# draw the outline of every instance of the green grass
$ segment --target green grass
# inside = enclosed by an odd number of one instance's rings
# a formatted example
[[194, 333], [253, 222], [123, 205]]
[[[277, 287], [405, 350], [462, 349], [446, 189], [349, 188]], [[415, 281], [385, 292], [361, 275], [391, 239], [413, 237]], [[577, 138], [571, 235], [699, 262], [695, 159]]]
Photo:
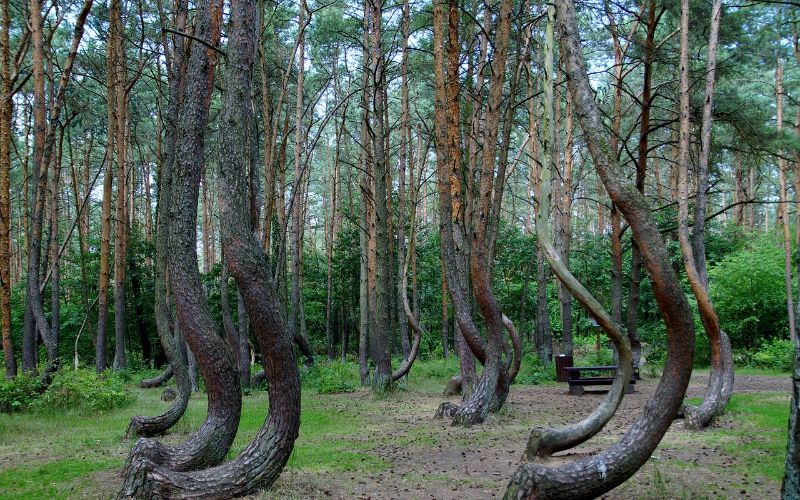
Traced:
[[[450, 441], [454, 445], [476, 447], [509, 439], [508, 435], [524, 436], [533, 423], [515, 415], [512, 407], [505, 413], [491, 416], [487, 426], [454, 436], [447, 427], [432, 426], [430, 418], [436, 398], [422, 399], [426, 403], [417, 407], [421, 393], [440, 393], [450, 376], [458, 372], [457, 360], [446, 360], [429, 360], [416, 364], [408, 378], [400, 383], [398, 390], [378, 399], [365, 389], [352, 394], [318, 394], [310, 382], [304, 383], [300, 434], [287, 466], [289, 473], [310, 472], [340, 476], [343, 471], [361, 477], [392, 468], [392, 463], [382, 458], [380, 451], [388, 446], [425, 449]], [[132, 388], [137, 378], [130, 384], [137, 399], [131, 407], [103, 412], [25, 412], [9, 415], [0, 413], [0, 498], [72, 498], [113, 496], [120, 480], [117, 475], [134, 441], [124, 439], [124, 432], [131, 416], [137, 414], [154, 415], [167, 405], [160, 400], [161, 391]], [[719, 426], [692, 436], [737, 458], [737, 463], [724, 466], [734, 468], [736, 474], [779, 481], [783, 472], [789, 395], [781, 393], [735, 394]], [[233, 457], [247, 445], [264, 422], [269, 407], [266, 392], [255, 390], [244, 398], [241, 424], [229, 456]], [[184, 417], [163, 440], [172, 443], [180, 443], [203, 422], [206, 411], [205, 394], [194, 394]], [[381, 416], [407, 404], [408, 418], [420, 422], [403, 429], [390, 428]], [[358, 371], [349, 363], [341, 372], [358, 386]], [[720, 473], [731, 474], [720, 466]]]
[[702, 434], [702, 438], [711, 444], [717, 445], [724, 451], [738, 458], [739, 468], [751, 474], [760, 475], [775, 481], [781, 481], [784, 471], [784, 460], [787, 442], [787, 426], [789, 410], [789, 395], [784, 393], [734, 394], [721, 421], [722, 427]]

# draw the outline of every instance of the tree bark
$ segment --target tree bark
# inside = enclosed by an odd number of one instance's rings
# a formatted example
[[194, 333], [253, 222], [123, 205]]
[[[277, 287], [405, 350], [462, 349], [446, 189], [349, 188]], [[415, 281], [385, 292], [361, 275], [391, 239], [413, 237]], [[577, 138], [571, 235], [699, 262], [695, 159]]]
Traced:
[[689, 379], [693, 359], [694, 329], [691, 311], [672, 267], [657, 225], [650, 214], [647, 202], [634, 186], [620, 181], [624, 177], [615, 158], [608, 156], [608, 139], [604, 136], [600, 113], [592, 92], [580, 43], [574, 3], [568, 0], [558, 0], [556, 4], [559, 36], [564, 47], [566, 73], [575, 101], [576, 114], [595, 166], [610, 196], [631, 226], [651, 279], [655, 297], [668, 331], [668, 356], [661, 381], [644, 411], [617, 443], [599, 454], [554, 467], [536, 463], [525, 463], [517, 469], [506, 492], [506, 498], [559, 498], [567, 495], [573, 498], [594, 498], [622, 483], [636, 472], [647, 460], [666, 432], [680, 407]]
[[300, 383], [291, 340], [283, 320], [282, 306], [274, 289], [266, 255], [252, 231], [248, 215], [247, 179], [246, 168], [242, 168], [242, 158], [252, 154], [251, 144], [257, 140], [252, 125], [254, 119], [251, 104], [252, 66], [255, 55], [254, 42], [256, 38], [255, 3], [251, 0], [233, 0], [231, 4], [231, 24], [223, 109], [223, 125], [230, 133], [222, 137], [220, 190], [224, 193], [220, 207], [221, 216], [230, 223], [222, 226], [223, 247], [233, 274], [239, 285], [265, 359], [265, 371], [269, 386], [269, 411], [267, 419], [252, 442], [233, 461], [198, 472], [174, 472], [141, 460], [136, 465], [143, 479], [135, 490], [125, 493], [151, 497], [177, 497], [228, 498], [246, 495], [271, 485], [278, 477], [290, 455], [299, 430], [300, 416]]
[[114, 121], [113, 127], [109, 127], [110, 135], [114, 136], [109, 142], [112, 152], [109, 156], [109, 167], [116, 165], [117, 183], [115, 215], [114, 272], [115, 334], [115, 354], [113, 364], [114, 370], [125, 369], [127, 365], [125, 349], [126, 329], [126, 306], [125, 285], [127, 228], [128, 220], [126, 202], [128, 191], [127, 185], [126, 142], [126, 124], [127, 120], [125, 87], [127, 82], [123, 41], [124, 29], [121, 18], [121, 0], [111, 0], [109, 10], [109, 35], [108, 40], [110, 57], [108, 62], [110, 75], [108, 98], [109, 102], [109, 122]]
[[155, 377], [148, 379], [144, 379], [140, 382], [139, 386], [142, 388], [155, 388], [160, 387], [164, 385], [170, 380], [171, 380], [174, 374], [173, 370], [171, 366], [167, 366], [160, 374]]
[[45, 384], [49, 383], [51, 375], [61, 366], [58, 356], [58, 339], [53, 338], [50, 325], [45, 315], [39, 280], [39, 269], [41, 262], [43, 218], [49, 167], [55, 145], [58, 124], [64, 101], [65, 93], [84, 30], [84, 26], [92, 5], [92, 0], [85, 0], [82, 8], [76, 19], [71, 45], [56, 89], [51, 101], [49, 116], [50, 128], [46, 124], [45, 99], [44, 45], [42, 29], [41, 5], [34, 0], [30, 2], [30, 20], [33, 45], [32, 67], [34, 96], [33, 112], [34, 126], [34, 143], [33, 162], [36, 179], [33, 191], [34, 207], [29, 228], [28, 253], [27, 305], [31, 313], [31, 319], [42, 338], [47, 350], [48, 364], [42, 379]]
[[[179, 118], [172, 182], [170, 224], [168, 239], [168, 270], [176, 307], [180, 330], [197, 360], [205, 382], [208, 395], [208, 414], [202, 426], [183, 445], [169, 446], [141, 438], [132, 449], [125, 467], [122, 495], [132, 495], [151, 484], [147, 469], [154, 464], [176, 471], [196, 470], [215, 465], [223, 460], [235, 437], [241, 410], [241, 390], [233, 355], [224, 340], [219, 334], [215, 323], [209, 312], [199, 275], [196, 247], [197, 237], [197, 214], [201, 173], [204, 156], [204, 138], [208, 120], [209, 92], [208, 77], [210, 69], [209, 49], [199, 44], [193, 44], [187, 70], [186, 89]], [[204, 40], [210, 39], [214, 14], [221, 9], [221, 3], [202, 1], [197, 6], [195, 37]]]
[[11, 61], [9, 34], [10, 30], [10, 23], [9, 0], [3, 0], [0, 4], [2, 8], [2, 27], [0, 27], [0, 45], [2, 45], [2, 95], [0, 99], [0, 315], [2, 323], [2, 341], [6, 378], [10, 379], [16, 376], [17, 368], [11, 336], [11, 213], [10, 185], [13, 102], [10, 65]]
[[390, 316], [391, 298], [391, 256], [389, 238], [389, 221], [387, 183], [388, 173], [388, 157], [385, 143], [387, 132], [384, 114], [385, 108], [386, 69], [382, 47], [382, 0], [367, 0], [365, 15], [370, 16], [370, 62], [372, 110], [369, 130], [372, 147], [373, 173], [373, 196], [375, 228], [375, 302], [369, 339], [371, 356], [375, 366], [372, 382], [373, 388], [380, 392], [391, 388]]
[[[777, 210], [778, 223], [782, 228], [784, 252], [784, 271], [790, 339], [794, 344], [797, 340], [793, 298], [792, 271], [792, 257], [787, 188], [787, 173], [788, 167], [782, 155], [778, 157], [779, 178], [779, 206]], [[776, 127], [778, 132], [782, 131], [783, 111], [783, 63], [779, 57], [776, 66], [775, 74], [776, 84]]]
[[713, 100], [716, 64], [716, 50], [722, 7], [722, 0], [715, 0], [712, 6], [707, 63], [705, 95], [701, 136], [701, 149], [698, 166], [693, 232], [690, 240], [688, 226], [688, 183], [690, 132], [690, 105], [688, 63], [688, 37], [681, 39], [682, 44], [681, 56], [682, 60], [681, 87], [681, 124], [679, 196], [679, 238], [688, 280], [695, 296], [703, 325], [711, 348], [711, 371], [705, 397], [700, 407], [686, 405], [684, 410], [686, 427], [699, 430], [710, 424], [713, 418], [723, 412], [730, 398], [733, 387], [734, 370], [732, 352], [729, 337], [721, 331], [719, 321], [707, 290], [708, 282], [704, 241], [706, 213], [706, 192], [708, 188], [708, 167], [711, 144]]
[[[174, 322], [169, 291], [169, 234], [171, 223], [172, 180], [177, 140], [179, 113], [185, 93], [187, 64], [184, 38], [179, 36], [175, 38], [174, 50], [170, 52], [165, 37], [162, 41], [165, 56], [172, 53], [172, 57], [167, 57], [169, 99], [165, 122], [165, 154], [159, 158], [158, 171], [156, 222], [154, 314], [158, 336], [174, 375], [178, 394], [172, 405], [163, 413], [154, 417], [134, 416], [128, 426], [127, 436], [151, 437], [165, 433], [182, 417], [188, 405], [192, 390], [186, 358], [182, 348], [184, 343], [178, 325]], [[175, 24], [179, 31], [185, 30], [188, 11], [188, 0], [176, 1]], [[158, 4], [162, 24], [166, 21]], [[110, 214], [110, 200], [108, 208]]]
[[785, 473], [782, 484], [781, 497], [784, 500], [794, 500], [800, 497], [800, 344], [795, 342], [795, 353], [792, 378], [792, 395], [790, 403], [787, 448], [785, 460]]

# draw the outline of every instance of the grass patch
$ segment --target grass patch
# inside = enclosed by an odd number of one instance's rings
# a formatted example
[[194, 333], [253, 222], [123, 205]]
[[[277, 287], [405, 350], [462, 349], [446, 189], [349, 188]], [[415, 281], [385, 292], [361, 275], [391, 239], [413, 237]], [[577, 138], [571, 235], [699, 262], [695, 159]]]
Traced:
[[[485, 427], [457, 433], [430, 420], [438, 399], [419, 395], [440, 393], [451, 376], [458, 372], [457, 359], [435, 359], [416, 362], [408, 378], [399, 384], [400, 389], [382, 398], [375, 398], [370, 389], [357, 388], [350, 394], [318, 394], [312, 379], [304, 382], [300, 434], [287, 466], [289, 475], [304, 472], [336, 476], [347, 471], [358, 477], [390, 469], [395, 464], [382, 452], [393, 447], [408, 448], [411, 453], [422, 452], [440, 445], [480, 447], [526, 435], [532, 423], [529, 417], [521, 418], [512, 407], [503, 414], [491, 416]], [[134, 406], [87, 413], [85, 409], [56, 412], [24, 411], [0, 417], [0, 498], [54, 498], [113, 497], [121, 481], [117, 475], [133, 442], [122, 437], [130, 418], [134, 414], [155, 415], [169, 405], [160, 400], [161, 390], [136, 389], [131, 381], [125, 388], [135, 395]], [[776, 392], [736, 394], [716, 427], [689, 435], [693, 441], [713, 445], [735, 460], [733, 464], [720, 465], [719, 474], [779, 481], [782, 477], [788, 412], [788, 394]], [[241, 424], [228, 458], [233, 458], [250, 442], [264, 422], [268, 409], [268, 395], [263, 391], [255, 390], [244, 398]], [[186, 415], [162, 441], [169, 443], [180, 443], [203, 422], [206, 414], [206, 399], [203, 393], [193, 394]], [[334, 369], [357, 384], [357, 365], [350, 363]], [[385, 416], [399, 413], [412, 425], [399, 429]], [[419, 470], [426, 480], [445, 480]], [[669, 467], [690, 469], [691, 465], [670, 463]]]

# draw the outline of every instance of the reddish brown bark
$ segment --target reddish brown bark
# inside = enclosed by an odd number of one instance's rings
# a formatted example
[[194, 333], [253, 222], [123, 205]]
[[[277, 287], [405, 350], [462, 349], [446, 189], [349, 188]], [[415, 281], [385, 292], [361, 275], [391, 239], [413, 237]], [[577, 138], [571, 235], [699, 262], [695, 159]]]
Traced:
[[607, 156], [608, 142], [589, 81], [580, 41], [574, 3], [569, 0], [558, 0], [556, 3], [559, 37], [564, 46], [566, 74], [575, 99], [576, 116], [581, 127], [594, 164], [610, 196], [630, 225], [643, 256], [653, 287], [655, 297], [668, 331], [668, 356], [661, 381], [642, 413], [618, 442], [599, 454], [554, 467], [536, 463], [525, 463], [517, 469], [506, 492], [506, 498], [593, 498], [622, 483], [645, 463], [669, 427], [680, 407], [689, 379], [693, 359], [694, 329], [691, 311], [673, 269], [658, 227], [650, 214], [648, 203], [634, 185], [624, 182], [616, 158]]

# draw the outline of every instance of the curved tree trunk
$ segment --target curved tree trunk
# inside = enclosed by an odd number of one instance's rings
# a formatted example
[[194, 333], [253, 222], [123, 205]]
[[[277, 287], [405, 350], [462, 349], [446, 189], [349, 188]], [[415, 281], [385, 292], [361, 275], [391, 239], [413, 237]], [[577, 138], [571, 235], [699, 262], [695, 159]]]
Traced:
[[[616, 347], [618, 358], [618, 366], [613, 383], [605, 399], [588, 417], [577, 423], [559, 428], [536, 428], [531, 433], [523, 458], [530, 461], [536, 457], [546, 457], [556, 452], [571, 448], [589, 439], [602, 429], [615, 413], [622, 400], [632, 372], [632, 350], [627, 336], [617, 322], [582, 284], [575, 278], [562, 258], [562, 254], [555, 246], [548, 222], [551, 202], [552, 172], [557, 169], [551, 151], [554, 145], [553, 100], [553, 70], [552, 50], [545, 49], [545, 64], [544, 69], [546, 77], [544, 93], [545, 111], [543, 120], [544, 140], [537, 215], [535, 225], [537, 240], [551, 268], [562, 284], [564, 293], [576, 298], [607, 333]], [[553, 43], [553, 25], [555, 8], [551, 5], [548, 9], [548, 24], [546, 30], [546, 41], [548, 45]]]
[[679, 409], [688, 384], [693, 360], [694, 330], [691, 311], [672, 267], [658, 228], [650, 214], [648, 203], [635, 187], [623, 182], [616, 159], [607, 157], [608, 143], [590, 85], [580, 42], [574, 3], [570, 0], [558, 0], [556, 4], [559, 35], [564, 48], [566, 70], [569, 84], [575, 100], [576, 113], [596, 168], [611, 198], [629, 223], [641, 251], [652, 282], [655, 297], [668, 331], [668, 356], [661, 381], [643, 412], [618, 442], [599, 454], [559, 466], [549, 467], [543, 464], [529, 463], [520, 466], [513, 476], [506, 492], [506, 498], [594, 498], [620, 484], [634, 474], [647, 460], [667, 430]]
[[168, 497], [225, 499], [245, 495], [269, 486], [278, 477], [290, 455], [299, 429], [300, 405], [300, 382], [291, 340], [283, 320], [282, 309], [270, 275], [267, 257], [255, 235], [249, 230], [246, 167], [240, 158], [248, 156], [251, 142], [256, 140], [250, 97], [256, 21], [255, 4], [252, 0], [232, 0], [231, 5], [231, 23], [223, 118], [223, 127], [232, 132], [223, 138], [221, 146], [221, 190], [224, 194], [220, 206], [221, 214], [229, 223], [222, 226], [222, 241], [231, 271], [238, 283], [265, 360], [265, 370], [269, 384], [269, 414], [267, 420], [252, 442], [235, 459], [220, 466], [193, 473], [175, 472], [140, 459], [134, 466], [135, 475], [141, 479], [125, 494], [148, 497]]
[[[730, 339], [720, 328], [719, 320], [708, 295], [705, 247], [706, 192], [708, 188], [708, 167], [711, 145], [713, 101], [716, 63], [716, 50], [722, 7], [722, 0], [715, 0], [712, 7], [708, 53], [705, 95], [701, 136], [701, 143], [693, 232], [690, 240], [688, 226], [688, 181], [690, 112], [688, 73], [682, 81], [681, 120], [679, 187], [679, 237], [688, 279], [697, 300], [698, 307], [711, 349], [711, 371], [705, 397], [702, 404], [698, 407], [686, 405], [684, 410], [686, 428], [701, 429], [710, 424], [714, 417], [723, 412], [731, 396], [733, 386], [734, 370]], [[688, 45], [685, 57], [688, 62]]]
[[[186, 64], [184, 37], [176, 37], [172, 58], [165, 38], [161, 38], [168, 65], [169, 97], [165, 121], [166, 145], [164, 157], [159, 159], [158, 184], [158, 204], [156, 212], [155, 267], [154, 313], [158, 335], [176, 382], [177, 396], [172, 405], [163, 413], [154, 417], [134, 416], [129, 424], [126, 435], [133, 436], [151, 437], [163, 434], [180, 420], [188, 406], [191, 393], [191, 386], [186, 359], [181, 348], [183, 341], [175, 324], [168, 292], [169, 273], [168, 268], [168, 246], [172, 192], [172, 174], [174, 165], [177, 136], [177, 124], [179, 116], [179, 103], [185, 90]], [[181, 0], [176, 4], [175, 21], [178, 30], [183, 31], [186, 26], [188, 7], [188, 0]]]
[[[187, 72], [187, 85], [180, 116], [172, 181], [168, 267], [180, 329], [192, 352], [197, 358], [208, 391], [208, 414], [202, 426], [182, 445], [170, 446], [144, 439], [138, 441], [129, 455], [124, 473], [126, 477], [123, 494], [134, 494], [141, 486], [146, 469], [141, 463], [162, 465], [172, 470], [193, 470], [215, 465], [223, 460], [235, 438], [241, 411], [241, 390], [233, 356], [225, 341], [219, 336], [216, 325], [209, 313], [199, 274], [196, 249], [197, 213], [201, 172], [204, 156], [204, 139], [208, 118], [209, 93], [208, 77], [210, 68], [209, 49], [199, 44], [193, 44]], [[195, 36], [208, 41], [212, 30], [212, 13], [222, 5], [203, 1], [198, 5]]]
[[144, 379], [140, 382], [139, 386], [142, 388], [155, 388], [160, 387], [167, 383], [174, 375], [172, 366], [168, 365], [166, 369], [162, 371], [159, 375], [149, 379]]
[[[413, 248], [409, 245], [405, 251], [405, 255], [400, 260], [403, 264], [401, 271], [401, 277], [398, 289], [404, 313], [414, 333], [413, 341], [408, 354], [401, 365], [392, 375], [392, 381], [397, 381], [406, 375], [410, 370], [415, 360], [418, 356], [422, 334], [422, 329], [419, 322], [414, 315], [409, 302], [407, 293], [408, 285], [408, 268], [411, 260], [410, 255]], [[409, 223], [411, 228], [411, 241], [415, 238], [416, 209], [412, 210]], [[404, 9], [408, 7], [407, 0], [404, 5]]]
[[[435, 122], [437, 161], [437, 177], [440, 205], [440, 224], [442, 260], [453, 305], [455, 319], [467, 345], [484, 366], [483, 374], [471, 394], [467, 396], [461, 408], [446, 402], [437, 410], [437, 416], [454, 416], [454, 424], [470, 425], [482, 422], [488, 413], [502, 407], [507, 396], [510, 380], [507, 365], [501, 359], [505, 350], [502, 314], [492, 292], [490, 274], [487, 270], [488, 240], [486, 232], [491, 215], [491, 198], [494, 181], [494, 163], [510, 24], [510, 2], [502, 2], [496, 37], [496, 50], [485, 133], [481, 179], [479, 220], [475, 224], [479, 229], [468, 243], [464, 237], [463, 216], [461, 208], [461, 181], [458, 85], [459, 49], [458, 42], [459, 6], [457, 2], [449, 2], [447, 17], [442, 4], [434, 4], [434, 54], [436, 71], [435, 100], [437, 116]], [[489, 333], [489, 342], [483, 341], [471, 317], [465, 277], [460, 272], [468, 263], [476, 298]], [[447, 52], [447, 68], [445, 72], [444, 22], [447, 21], [449, 44]], [[469, 263], [460, 249], [470, 245]]]

